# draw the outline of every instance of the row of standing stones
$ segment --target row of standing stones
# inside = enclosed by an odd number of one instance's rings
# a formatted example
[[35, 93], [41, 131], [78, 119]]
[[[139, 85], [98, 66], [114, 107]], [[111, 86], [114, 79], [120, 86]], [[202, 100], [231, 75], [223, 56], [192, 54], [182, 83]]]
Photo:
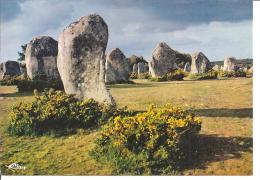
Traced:
[[[106, 102], [111, 105], [115, 103], [105, 85], [107, 83], [112, 83], [128, 81], [131, 73], [148, 73], [153, 77], [162, 76], [173, 69], [179, 69], [177, 62], [177, 51], [173, 50], [164, 42], [158, 44], [152, 53], [152, 57], [149, 63], [141, 57], [134, 56], [127, 58], [120, 49], [115, 48], [105, 56], [108, 39], [108, 27], [102, 17], [96, 14], [83, 17], [77, 21], [72, 23], [63, 30], [59, 37], [58, 42], [49, 36], [41, 36], [33, 38], [27, 45], [25, 56], [25, 62], [26, 66], [15, 61], [8, 61], [0, 64], [0, 79], [3, 79], [5, 75], [12, 76], [25, 74], [32, 79], [38, 73], [44, 73], [48, 79], [53, 79], [62, 80], [66, 94], [75, 94], [79, 99], [92, 98], [100, 102]], [[197, 52], [190, 57], [191, 61], [186, 63], [183, 70], [192, 74], [204, 73], [212, 69], [216, 70], [235, 71], [235, 65], [236, 61], [235, 58], [226, 58], [223, 67], [216, 66], [212, 67], [210, 62], [206, 56], [201, 52]]]

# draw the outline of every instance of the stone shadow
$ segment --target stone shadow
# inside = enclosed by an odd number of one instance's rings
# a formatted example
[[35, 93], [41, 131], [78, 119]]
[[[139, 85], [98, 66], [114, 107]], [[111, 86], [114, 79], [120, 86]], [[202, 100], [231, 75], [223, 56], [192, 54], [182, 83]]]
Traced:
[[212, 108], [210, 109], [199, 109], [189, 110], [189, 112], [191, 112], [195, 114], [197, 116], [215, 117], [236, 117], [243, 118], [247, 117], [252, 118], [253, 116], [253, 108], [244, 108], [236, 109], [218, 108]]
[[229, 159], [236, 159], [240, 158], [242, 153], [249, 152], [253, 152], [253, 139], [250, 137], [220, 137], [216, 135], [204, 135], [200, 134], [195, 139], [194, 138], [192, 143], [190, 143], [189, 154], [188, 159], [183, 166], [183, 170], [188, 169], [198, 168], [199, 169], [205, 169], [209, 163], [214, 162], [223, 161]]
[[7, 93], [3, 93], [1, 94], [0, 92], [0, 97], [22, 97], [29, 96], [33, 95], [33, 92], [31, 91], [24, 91], [26, 92], [21, 92]]

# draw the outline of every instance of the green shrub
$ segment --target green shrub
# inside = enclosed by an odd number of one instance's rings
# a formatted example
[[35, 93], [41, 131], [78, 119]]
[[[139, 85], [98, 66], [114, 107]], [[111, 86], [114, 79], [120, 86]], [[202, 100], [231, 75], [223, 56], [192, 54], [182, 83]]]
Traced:
[[167, 81], [165, 77], [149, 77], [148, 80], [154, 82], [160, 82]]
[[139, 74], [136, 72], [132, 72], [130, 76], [131, 79], [149, 79], [150, 78], [150, 74], [148, 72], [144, 73], [139, 73]]
[[189, 79], [198, 80], [214, 79], [217, 79], [218, 73], [217, 71], [211, 70], [206, 73], [193, 74], [189, 74]]
[[166, 79], [168, 81], [179, 80], [183, 80], [183, 79], [185, 75], [186, 74], [182, 71], [184, 70], [179, 69], [171, 71], [165, 75], [166, 77], [162, 79]]
[[20, 76], [15, 76], [11, 77], [9, 76], [7, 77], [6, 77], [0, 81], [0, 84], [4, 86], [12, 86], [16, 85], [19, 81], [26, 80], [28, 80], [27, 76], [26, 78], [24, 78]]
[[64, 131], [78, 128], [82, 128], [86, 129], [94, 127], [103, 124], [110, 119], [110, 118], [120, 114], [127, 114], [127, 111], [118, 110], [114, 107], [111, 107], [105, 104], [100, 104], [92, 99], [88, 99], [83, 101], [79, 101], [72, 95], [68, 95], [61, 91], [55, 91], [51, 90], [49, 91], [44, 91], [41, 96], [35, 95], [35, 100], [30, 103], [21, 103], [13, 107], [10, 115], [11, 119], [11, 122], [8, 128], [9, 133], [15, 135], [40, 135], [45, 133], [52, 132]]
[[147, 79], [151, 76], [150, 75], [147, 71], [146, 73], [139, 73], [138, 75], [138, 79]]
[[104, 127], [98, 138], [95, 142], [96, 144], [95, 148], [91, 151], [90, 155], [98, 161], [112, 163], [115, 168], [115, 173], [122, 174], [164, 174], [171, 173], [178, 170], [192, 154], [189, 147], [195, 134], [199, 132], [201, 128], [201, 120], [188, 113], [180, 108], [176, 108], [169, 104], [168, 104], [163, 107], [159, 108], [152, 106], [145, 112], [136, 114], [135, 116], [118, 116], [111, 122]]
[[186, 74], [182, 71], [184, 70], [178, 69], [174, 69], [176, 70], [172, 70], [168, 72], [168, 73], [161, 77], [149, 77], [148, 80], [151, 81], [156, 82], [171, 81], [176, 81], [183, 80], [183, 79], [185, 75]]
[[245, 71], [240, 70], [236, 71], [230, 71], [232, 72], [226, 71], [222, 71], [222, 70], [218, 72], [218, 76], [219, 78], [223, 78], [224, 76], [224, 78], [237, 77], [246, 77], [246, 75], [247, 75]]
[[52, 88], [56, 90], [63, 90], [63, 84], [61, 80], [54, 80], [56, 79], [50, 80], [44, 80], [44, 76], [43, 75], [39, 75], [34, 78], [34, 80], [32, 80], [27, 77], [26, 78], [19, 76], [6, 78], [0, 82], [1, 85], [10, 86], [17, 86], [18, 90], [18, 91], [22, 92], [23, 91], [31, 91], [35, 89], [42, 91], [46, 88]]
[[137, 79], [138, 77], [138, 73], [136, 72], [132, 72], [130, 76], [131, 79]]

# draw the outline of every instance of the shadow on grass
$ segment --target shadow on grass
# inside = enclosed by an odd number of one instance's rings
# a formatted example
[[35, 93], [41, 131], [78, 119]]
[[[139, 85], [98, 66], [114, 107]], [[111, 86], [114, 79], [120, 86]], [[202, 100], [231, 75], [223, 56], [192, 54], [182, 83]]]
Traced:
[[190, 156], [183, 167], [185, 168], [183, 169], [192, 169], [194, 168], [205, 169], [208, 163], [222, 161], [229, 159], [236, 159], [241, 157], [241, 153], [248, 152], [253, 152], [253, 139], [250, 137], [219, 137], [216, 135], [198, 135], [195, 139], [193, 143], [191, 143], [190, 142], [191, 146], [195, 144], [196, 148], [197, 146], [197, 150], [196, 150], [192, 147], [190, 147], [190, 153], [194, 155], [194, 151], [197, 151], [196, 156], [192, 155]]
[[191, 81], [186, 80], [182, 81], [169, 81], [157, 82], [153, 82], [141, 83], [137, 82], [133, 84], [121, 84], [105, 85], [109, 88], [113, 88], [111, 89], [118, 88], [138, 88], [155, 87], [159, 87], [163, 85], [176, 85], [191, 84], [198, 83], [195, 81]]
[[25, 91], [27, 92], [22, 92], [8, 93], [0, 94], [0, 97], [19, 97], [32, 96], [33, 94], [33, 92], [29, 91]]
[[197, 116], [215, 117], [240, 117], [238, 118], [248, 117], [252, 118], [253, 116], [253, 109], [251, 108], [232, 109], [221, 108], [217, 109], [217, 108], [215, 109], [197, 109], [191, 110], [189, 111], [193, 113]]
[[158, 85], [155, 83], [137, 83], [133, 84], [121, 84], [107, 85], [108, 88], [113, 88], [111, 89], [118, 88], [137, 88], [152, 87], [158, 87], [159, 85], [158, 83]]

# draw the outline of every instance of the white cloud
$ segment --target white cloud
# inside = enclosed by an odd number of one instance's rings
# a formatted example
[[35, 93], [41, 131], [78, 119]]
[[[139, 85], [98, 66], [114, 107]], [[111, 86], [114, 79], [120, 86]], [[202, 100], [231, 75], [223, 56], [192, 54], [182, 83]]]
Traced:
[[[220, 60], [227, 56], [234, 56], [238, 58], [243, 58], [252, 57], [252, 21], [243, 21], [239, 22], [213, 22], [206, 24], [196, 26], [192, 26], [186, 29], [181, 31], [177, 31], [173, 32], [173, 37], [176, 41], [176, 47], [184, 50], [190, 52], [201, 51], [205, 52], [211, 60]], [[182, 40], [187, 41], [186, 43], [182, 44]], [[193, 43], [188, 43], [189, 42], [195, 42]]]
[[174, 31], [170, 32], [156, 32], [140, 33], [137, 31], [132, 31], [132, 30], [137, 28], [136, 24], [133, 25], [129, 34], [126, 33], [112, 40], [112, 44], [120, 46], [125, 47], [129, 53], [128, 55], [134, 53], [142, 55], [149, 60], [152, 52], [157, 43], [164, 41], [170, 45], [174, 49], [183, 52], [193, 53], [197, 51], [201, 51], [205, 53], [211, 61], [219, 60], [223, 59], [228, 56], [234, 56], [238, 58], [245, 58], [252, 57], [252, 21], [243, 21], [241, 22], [212, 22], [208, 24], [203, 24], [195, 26], [191, 26], [183, 30]]
[[252, 37], [252, 21], [232, 22], [213, 22], [205, 24], [200, 24], [194, 25], [167, 19], [161, 19], [154, 14], [149, 13], [143, 9], [145, 7], [129, 6], [125, 6], [109, 5], [100, 1], [90, 0], [78, 1], [54, 0], [50, 1], [44, 0], [29, 0], [21, 3], [21, 12], [16, 18], [6, 22], [1, 22], [1, 45], [0, 60], [17, 59], [17, 53], [20, 49], [20, 45], [29, 42], [33, 36], [42, 35], [49, 35], [56, 39], [63, 28], [71, 22], [77, 20], [82, 16], [95, 12], [101, 15], [105, 20], [109, 27], [109, 35], [108, 51], [118, 46], [128, 57], [132, 54], [142, 55], [146, 58], [149, 59], [153, 50], [157, 43], [164, 41], [168, 43], [173, 49], [191, 53], [198, 50], [202, 51], [212, 60], [222, 59], [226, 56], [247, 57], [252, 57], [251, 47]]

